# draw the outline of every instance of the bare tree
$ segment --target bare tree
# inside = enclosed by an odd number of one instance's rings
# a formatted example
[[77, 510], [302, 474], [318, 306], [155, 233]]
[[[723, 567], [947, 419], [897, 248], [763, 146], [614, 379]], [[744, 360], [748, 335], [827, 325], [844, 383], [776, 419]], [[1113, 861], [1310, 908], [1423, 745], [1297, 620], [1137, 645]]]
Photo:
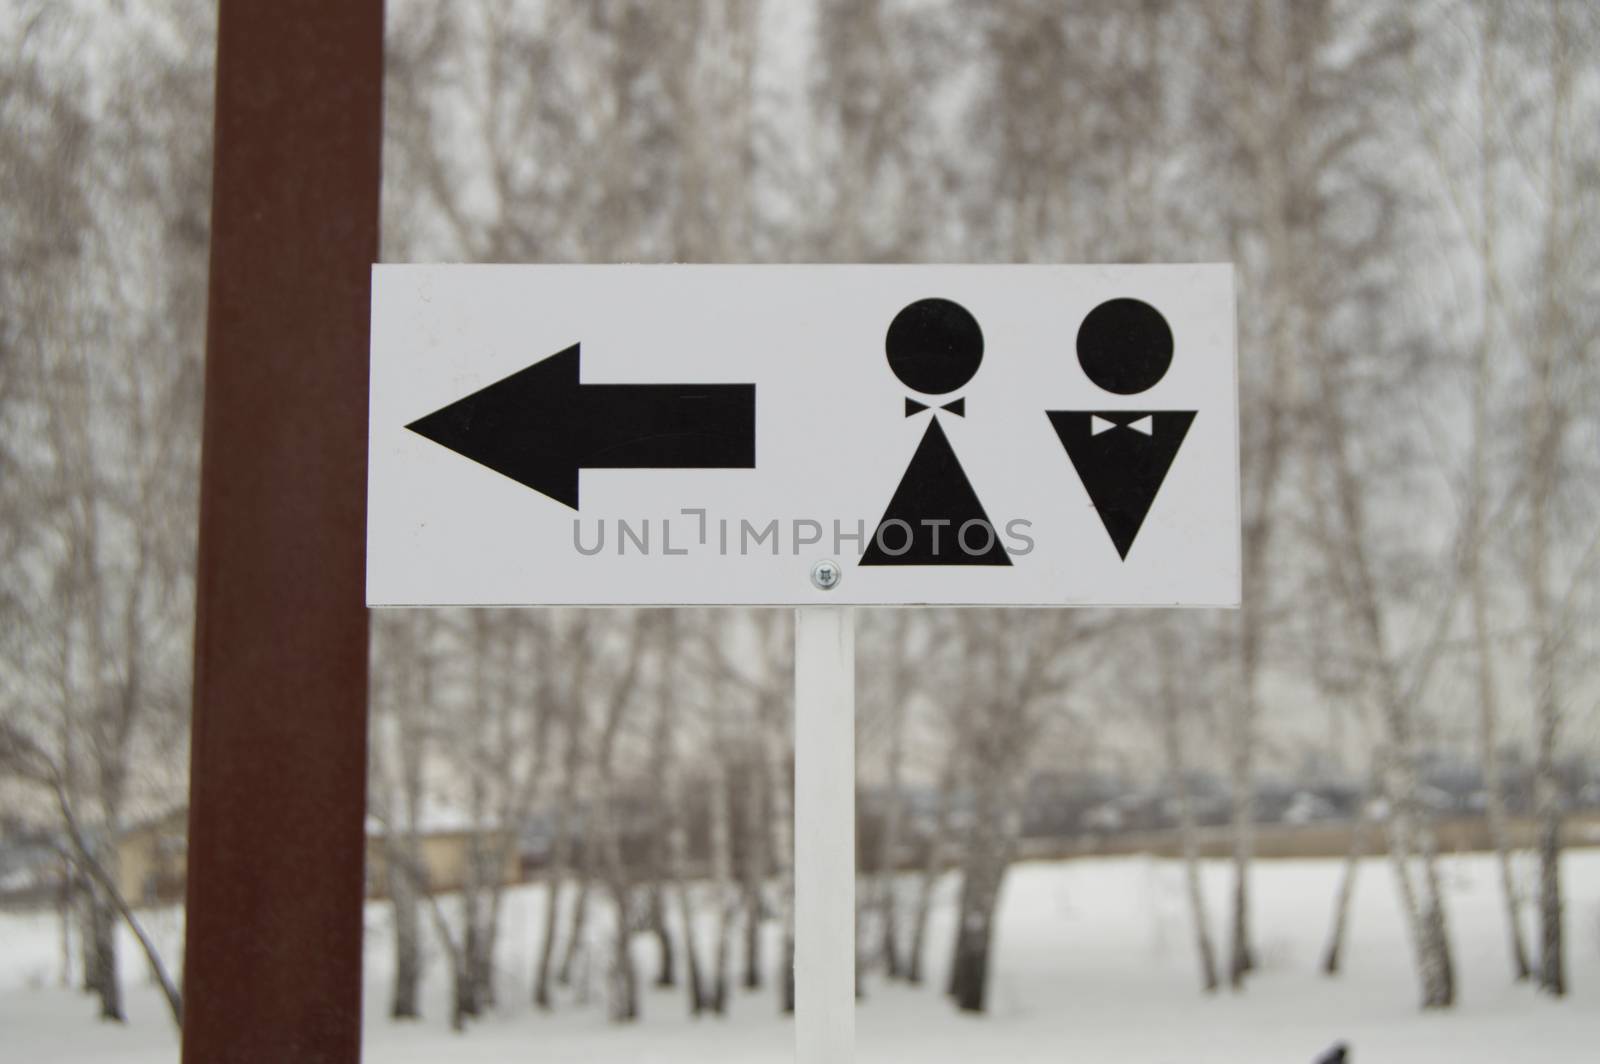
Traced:
[[420, 1018], [419, 986], [422, 974], [419, 879], [422, 867], [419, 836], [424, 802], [424, 767], [427, 759], [428, 717], [432, 704], [431, 658], [423, 652], [429, 641], [431, 614], [381, 613], [373, 625], [371, 759], [369, 814], [382, 825], [382, 840], [394, 931], [395, 961], [390, 1013], [393, 1019]]
[[[1437, 864], [1435, 838], [1419, 795], [1416, 705], [1420, 689], [1405, 683], [1392, 646], [1373, 556], [1373, 533], [1366, 517], [1366, 504], [1352, 457], [1355, 430], [1350, 424], [1343, 352], [1334, 347], [1319, 364], [1322, 442], [1340, 525], [1330, 536], [1340, 554], [1353, 612], [1372, 673], [1372, 696], [1387, 727], [1383, 752], [1383, 792], [1389, 803], [1388, 827], [1390, 858], [1416, 956], [1423, 1008], [1451, 1007], [1455, 998], [1455, 973]], [[1372, 333], [1366, 334], [1363, 346], [1373, 345]]]
[[[1575, 292], [1594, 271], [1592, 197], [1583, 196], [1581, 174], [1594, 165], [1593, 141], [1576, 132], [1593, 124], [1593, 98], [1581, 90], [1579, 56], [1595, 39], [1597, 25], [1565, 4], [1515, 5], [1493, 2], [1474, 6], [1444, 5], [1435, 14], [1436, 57], [1430, 67], [1416, 66], [1413, 82], [1420, 130], [1477, 273], [1480, 321], [1470, 349], [1472, 433], [1465, 480], [1468, 534], [1462, 556], [1471, 600], [1471, 634], [1479, 707], [1479, 744], [1486, 784], [1486, 815], [1499, 866], [1514, 976], [1524, 978], [1531, 972], [1510, 864], [1501, 768], [1499, 658], [1490, 618], [1509, 611], [1492, 586], [1491, 553], [1508, 518], [1519, 517], [1513, 555], [1520, 574], [1532, 649], [1534, 783], [1539, 859], [1539, 985], [1557, 996], [1565, 991], [1559, 866], [1563, 799], [1555, 765], [1566, 701], [1563, 628], [1556, 588], [1578, 588], [1587, 562], [1582, 530], [1592, 521], [1592, 493], [1582, 492], [1570, 444], [1582, 382], [1592, 376], [1594, 319]], [[1516, 440], [1501, 471], [1508, 484], [1501, 504], [1493, 496], [1497, 436]], [[1476, 72], [1475, 95], [1456, 93], [1460, 65]], [[1464, 148], [1456, 147], [1448, 131], [1465, 125], [1473, 134]], [[1461, 115], [1465, 98], [1477, 114]]]
[[[733, 880], [734, 851], [733, 846], [733, 773], [730, 766], [735, 756], [726, 701], [728, 684], [720, 670], [710, 669], [707, 684], [710, 754], [707, 774], [709, 873], [714, 925], [711, 970], [705, 991], [706, 1007], [717, 1015], [726, 1015], [731, 982], [731, 954], [733, 927], [740, 907], [740, 890]], [[720, 616], [702, 614], [695, 617], [698, 626], [714, 641], [723, 624]], [[759, 976], [759, 964], [752, 956], [751, 966]]]
[[[32, 780], [50, 795], [86, 900], [86, 982], [97, 994], [103, 1019], [125, 1018], [116, 964], [116, 924], [128, 923], [158, 970], [161, 962], [110, 874], [117, 840], [134, 819], [182, 806], [183, 768], [161, 753], [184, 745], [187, 705], [201, 316], [195, 292], [204, 264], [208, 138], [169, 130], [164, 149], [151, 149], [144, 117], [208, 105], [210, 53], [179, 54], [159, 43], [171, 20], [194, 18], [202, 27], [210, 15], [190, 5], [173, 6], [152, 23], [123, 18], [91, 27], [65, 9], [30, 3], [19, 10], [3, 71], [8, 130], [46, 121], [52, 136], [5, 146], [5, 171], [22, 197], [3, 214], [8, 234], [6, 278], [0, 285], [0, 355], [7, 383], [0, 387], [0, 480], [4, 482], [0, 607], [13, 636], [0, 643], [8, 675], [3, 707], [9, 726], [31, 748]], [[109, 106], [91, 123], [75, 104], [93, 78], [108, 85]], [[78, 49], [93, 32], [101, 61], [88, 67]]]
[[1585, 239], [1595, 235], [1592, 195], [1585, 207], [1574, 193], [1572, 168], [1578, 43], [1592, 47], [1597, 40], [1594, 19], [1573, 19], [1567, 5], [1552, 1], [1548, 10], [1549, 71], [1548, 132], [1544, 163], [1544, 221], [1537, 270], [1539, 298], [1532, 310], [1532, 335], [1524, 348], [1528, 377], [1524, 474], [1529, 495], [1525, 580], [1534, 641], [1535, 798], [1539, 857], [1539, 939], [1538, 984], [1543, 991], [1561, 997], [1567, 988], [1560, 867], [1564, 799], [1555, 765], [1567, 695], [1562, 674], [1563, 636], [1553, 589], [1559, 538], [1555, 529], [1562, 482], [1562, 458], [1572, 418], [1568, 388], [1564, 388], [1560, 373], [1568, 365], [1584, 366], [1593, 345], [1573, 326], [1592, 274], [1593, 261], [1584, 261]]
[[962, 662], [963, 676], [954, 721], [962, 757], [961, 777], [972, 796], [971, 818], [962, 839], [961, 888], [948, 993], [962, 1011], [983, 1012], [987, 1005], [995, 918], [1005, 877], [1015, 854], [1021, 827], [1023, 790], [1031, 769], [1030, 753], [1037, 748], [1068, 687], [1068, 663], [1084, 663], [1074, 651], [1083, 649], [1094, 629], [1075, 612], [971, 611], [959, 612], [960, 653], [951, 655]]
[[922, 659], [912, 645], [916, 626], [916, 613], [908, 609], [891, 612], [884, 625], [886, 667], [882, 679], [887, 734], [883, 809], [872, 866], [874, 878], [872, 908], [876, 920], [877, 956], [888, 979], [899, 979], [904, 975], [897, 893], [900, 851], [905, 813], [905, 768], [910, 702], [916, 695], [915, 664]]
[[595, 739], [594, 778], [594, 803], [595, 823], [592, 841], [598, 852], [597, 858], [615, 907], [615, 924], [612, 937], [613, 953], [608, 974], [610, 1017], [617, 1022], [631, 1022], [639, 1017], [638, 978], [630, 946], [637, 918], [634, 903], [634, 882], [623, 852], [623, 814], [615, 770], [615, 756], [618, 737], [633, 703], [651, 623], [638, 613], [630, 620], [621, 654], [601, 681], [609, 681], [600, 695], [599, 731]]
[[1368, 797], [1364, 792], [1350, 826], [1349, 844], [1335, 899], [1332, 921], [1320, 968], [1323, 974], [1329, 976], [1337, 975], [1341, 969], [1350, 909], [1362, 860], [1367, 846], [1367, 813]]
[[561, 728], [564, 735], [560, 786], [549, 816], [549, 848], [545, 877], [545, 903], [542, 934], [534, 978], [533, 1001], [541, 1010], [552, 1007], [552, 983], [563, 885], [577, 848], [578, 789], [583, 769], [585, 733], [582, 698], [592, 649], [589, 637], [589, 614], [571, 614], [558, 653], [571, 677], [558, 704]]
[[[652, 741], [655, 764], [652, 773], [653, 789], [660, 803], [659, 829], [665, 849], [664, 874], [654, 890], [655, 904], [664, 909], [669, 892], [677, 904], [677, 913], [683, 936], [683, 952], [689, 1012], [698, 1016], [708, 1005], [708, 992], [696, 936], [693, 888], [688, 878], [689, 834], [684, 771], [674, 745], [682, 730], [680, 704], [684, 697], [681, 661], [682, 641], [675, 616], [668, 612], [658, 624], [656, 693], [657, 701], [656, 733]], [[655, 916], [665, 958], [671, 942], [664, 912]]]
[[1273, 650], [1267, 638], [1279, 610], [1278, 552], [1285, 544], [1286, 474], [1291, 474], [1305, 392], [1299, 365], [1319, 357], [1313, 323], [1328, 303], [1326, 261], [1315, 249], [1340, 228], [1335, 221], [1347, 195], [1345, 182], [1383, 124], [1376, 112], [1394, 86], [1413, 37], [1407, 24], [1390, 13], [1320, 0], [1290, 5], [1260, 0], [1249, 4], [1209, 6], [1201, 16], [1206, 52], [1220, 59], [1197, 84], [1197, 118], [1206, 133], [1202, 151], [1213, 158], [1209, 173], [1226, 182], [1216, 198], [1230, 258], [1238, 264], [1242, 301], [1257, 310], [1240, 322], [1241, 407], [1256, 412], [1242, 426], [1243, 563], [1244, 597], [1238, 628], [1238, 692], [1229, 717], [1229, 771], [1233, 794], [1234, 872], [1227, 966], [1230, 984], [1238, 988], [1255, 963], [1249, 916], [1249, 867], [1253, 851], [1254, 775], [1263, 673]]
[[[63, 857], [86, 877], [117, 918], [125, 923], [139, 944], [153, 978], [162, 991], [174, 1023], [181, 1029], [183, 1017], [182, 994], [154, 943], [102, 859], [101, 848], [90, 839], [76, 818], [62, 773], [47, 753], [20, 731], [0, 722], [0, 770], [41, 783], [52, 791], [65, 828], [67, 844], [60, 849]], [[108, 970], [103, 966], [115, 964], [115, 955], [106, 958], [106, 939], [116, 928], [95, 928], [92, 961], [100, 970], [93, 972], [93, 988], [104, 1003], [109, 999], [120, 1007], [120, 986], [114, 967]], [[122, 1015], [107, 1015], [103, 1011], [102, 1019], [123, 1020]]]
[[939, 775], [936, 791], [937, 806], [933, 825], [923, 841], [923, 861], [918, 880], [917, 899], [911, 920], [911, 936], [907, 954], [905, 978], [911, 985], [921, 985], [924, 980], [924, 967], [928, 925], [934, 897], [940, 879], [947, 869], [947, 843], [952, 834], [951, 809], [960, 761], [956, 746], [952, 743], [945, 755], [945, 764]]

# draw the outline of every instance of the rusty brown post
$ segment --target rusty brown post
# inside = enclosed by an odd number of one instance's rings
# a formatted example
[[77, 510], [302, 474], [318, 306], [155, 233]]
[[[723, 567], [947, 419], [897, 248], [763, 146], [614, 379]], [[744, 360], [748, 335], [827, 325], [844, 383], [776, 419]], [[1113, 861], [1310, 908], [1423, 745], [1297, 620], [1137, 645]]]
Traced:
[[221, 0], [217, 61], [213, 202], [197, 589], [183, 1058], [189, 1064], [352, 1064], [359, 1059], [368, 625], [364, 602], [365, 470], [370, 267], [378, 252], [383, 26], [383, 0]]

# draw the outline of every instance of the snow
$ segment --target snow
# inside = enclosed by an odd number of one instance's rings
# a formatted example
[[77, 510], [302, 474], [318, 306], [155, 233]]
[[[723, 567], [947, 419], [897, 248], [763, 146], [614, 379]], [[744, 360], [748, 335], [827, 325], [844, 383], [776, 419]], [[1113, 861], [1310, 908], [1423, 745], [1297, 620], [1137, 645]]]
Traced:
[[[1357, 890], [1344, 976], [1330, 981], [1315, 973], [1341, 862], [1330, 860], [1260, 862], [1253, 881], [1261, 972], [1243, 995], [1201, 995], [1178, 864], [1144, 857], [1020, 865], [1010, 873], [1003, 902], [990, 1015], [960, 1016], [943, 1000], [938, 988], [950, 933], [950, 888], [935, 918], [930, 985], [917, 989], [871, 981], [858, 1012], [858, 1050], [864, 1063], [966, 1061], [1281, 1064], [1310, 1061], [1336, 1039], [1350, 1042], [1354, 1062], [1485, 1064], [1525, 1058], [1551, 1064], [1596, 1060], [1600, 1035], [1600, 850], [1571, 852], [1566, 862], [1571, 996], [1557, 1003], [1509, 980], [1503, 925], [1490, 861], [1479, 854], [1444, 859], [1459, 970], [1460, 1005], [1449, 1014], [1421, 1014], [1388, 866], [1376, 859], [1365, 862]], [[458, 1036], [447, 1030], [443, 973], [433, 964], [425, 995], [427, 1019], [398, 1026], [386, 1018], [390, 950], [383, 904], [368, 908], [366, 1060], [375, 1064], [434, 1061], [735, 1062], [791, 1060], [792, 1028], [777, 1016], [772, 990], [738, 995], [728, 1020], [688, 1018], [679, 992], [648, 990], [642, 1023], [622, 1029], [606, 1023], [598, 973], [587, 1006], [565, 1001], [552, 1015], [539, 1015], [526, 1003], [542, 894], [527, 887], [510, 899], [500, 957], [502, 1007]], [[0, 915], [0, 1061], [171, 1063], [177, 1059], [176, 1036], [129, 940], [123, 944], [131, 1023], [124, 1027], [96, 1023], [92, 1001], [56, 986], [57, 926], [51, 914]], [[1228, 868], [1214, 862], [1204, 870], [1219, 940]], [[158, 939], [171, 950], [179, 933], [175, 913], [152, 914]], [[642, 935], [637, 943], [645, 982], [654, 970], [652, 944]], [[606, 933], [597, 908], [595, 934]]]

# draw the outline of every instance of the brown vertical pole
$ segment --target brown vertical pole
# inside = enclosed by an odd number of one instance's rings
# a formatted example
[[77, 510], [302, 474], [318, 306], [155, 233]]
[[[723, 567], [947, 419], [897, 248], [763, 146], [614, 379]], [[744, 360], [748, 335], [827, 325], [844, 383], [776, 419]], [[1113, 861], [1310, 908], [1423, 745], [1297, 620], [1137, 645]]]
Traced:
[[197, 595], [183, 1058], [190, 1064], [351, 1064], [359, 1059], [368, 626], [364, 604], [365, 471], [370, 267], [378, 250], [383, 0], [222, 0], [219, 16], [213, 202]]

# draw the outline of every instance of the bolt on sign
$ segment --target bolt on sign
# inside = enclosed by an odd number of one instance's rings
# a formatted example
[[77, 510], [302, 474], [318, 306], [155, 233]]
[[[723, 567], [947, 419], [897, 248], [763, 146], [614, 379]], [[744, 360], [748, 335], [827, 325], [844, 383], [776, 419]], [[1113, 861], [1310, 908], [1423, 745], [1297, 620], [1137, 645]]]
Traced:
[[835, 605], [1232, 606], [1241, 594], [1234, 278], [1229, 265], [1053, 266], [711, 266], [377, 265], [373, 275], [368, 597], [371, 605]]

